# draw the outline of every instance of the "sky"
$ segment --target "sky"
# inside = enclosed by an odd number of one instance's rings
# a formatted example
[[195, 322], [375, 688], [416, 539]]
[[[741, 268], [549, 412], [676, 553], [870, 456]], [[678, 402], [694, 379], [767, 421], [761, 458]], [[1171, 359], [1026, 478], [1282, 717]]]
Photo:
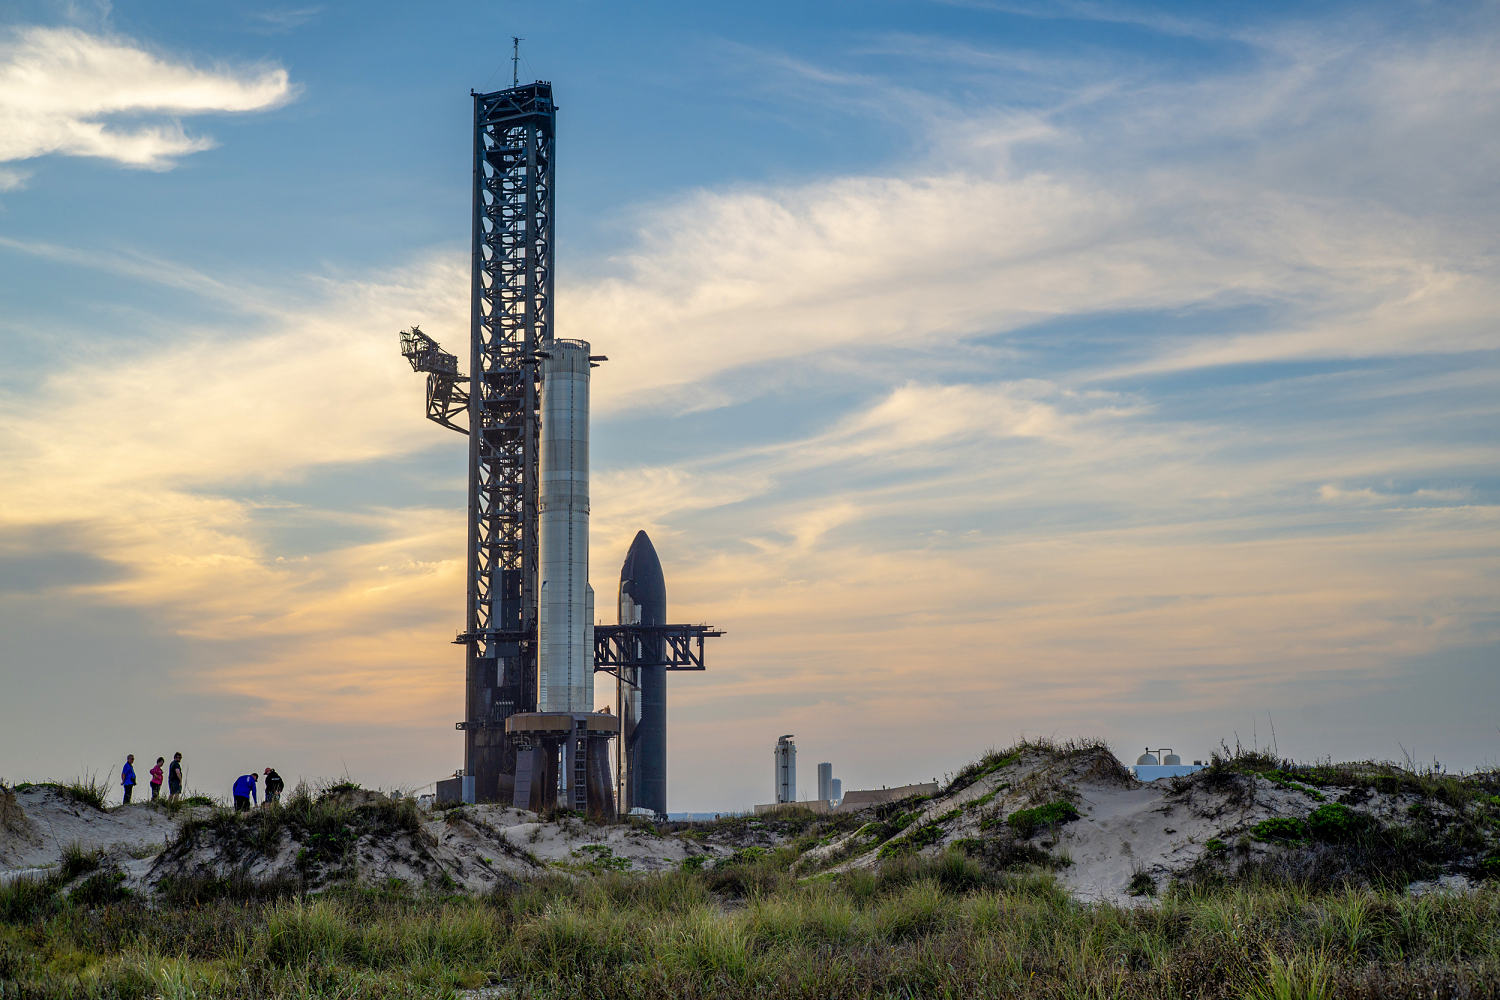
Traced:
[[235, 775], [273, 764], [289, 779], [420, 790], [460, 766], [465, 455], [465, 440], [422, 419], [422, 383], [398, 354], [397, 331], [413, 323], [466, 357], [471, 92], [510, 84], [510, 36], [523, 36], [520, 78], [551, 80], [558, 105], [557, 331], [611, 357], [594, 375], [591, 579], [608, 622], [627, 544], [644, 527], [665, 565], [671, 619], [721, 626], [706, 672], [669, 680], [669, 809], [736, 810], [770, 799], [775, 738], [795, 733], [808, 798], [825, 759], [848, 790], [929, 780], [1024, 737], [1103, 738], [1123, 757], [1167, 745], [1189, 760], [1242, 744], [1302, 759], [1392, 760], [1456, 770], [1500, 766], [1500, 9], [1492, 3], [831, 2], [827, 3], [256, 3], [20, 0], [0, 17], [0, 780], [110, 779], [124, 757], [186, 756], [189, 787], [224, 796]]

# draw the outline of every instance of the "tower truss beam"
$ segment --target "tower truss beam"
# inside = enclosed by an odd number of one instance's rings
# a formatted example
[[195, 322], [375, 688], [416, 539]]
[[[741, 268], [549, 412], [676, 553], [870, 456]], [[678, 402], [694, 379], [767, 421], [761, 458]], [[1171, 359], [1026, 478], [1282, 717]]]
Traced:
[[[662, 666], [669, 670], [704, 670], [704, 639], [722, 636], [724, 632], [707, 625], [678, 624], [656, 625], [631, 624], [617, 625], [595, 624], [594, 629], [594, 670], [615, 673], [622, 667]], [[647, 650], [656, 650], [656, 655], [648, 655]]]

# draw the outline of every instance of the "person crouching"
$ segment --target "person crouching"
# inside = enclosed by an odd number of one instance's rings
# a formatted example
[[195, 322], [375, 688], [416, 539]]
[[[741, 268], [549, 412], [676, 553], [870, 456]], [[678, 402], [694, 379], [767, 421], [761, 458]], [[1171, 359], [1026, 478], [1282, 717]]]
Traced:
[[257, 799], [257, 782], [258, 776], [254, 773], [249, 773], [239, 777], [233, 787], [233, 798], [235, 812], [250, 811], [252, 802]]

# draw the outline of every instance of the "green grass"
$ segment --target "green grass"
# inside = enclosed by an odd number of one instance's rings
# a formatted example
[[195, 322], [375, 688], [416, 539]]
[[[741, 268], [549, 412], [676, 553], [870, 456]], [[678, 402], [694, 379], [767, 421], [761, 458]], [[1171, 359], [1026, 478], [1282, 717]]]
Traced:
[[1127, 886], [1127, 891], [1129, 895], [1137, 897], [1153, 897], [1157, 894], [1158, 888], [1155, 880], [1146, 870], [1135, 870]]
[[1006, 822], [1021, 838], [1028, 839], [1044, 829], [1052, 830], [1061, 825], [1078, 819], [1081, 815], [1069, 801], [1057, 800], [1032, 808], [1015, 811], [1007, 817]]
[[176, 837], [162, 852], [158, 864], [172, 865], [210, 847], [221, 858], [243, 870], [261, 858], [273, 857], [289, 843], [294, 852], [294, 863], [300, 879], [310, 886], [351, 874], [355, 862], [354, 849], [362, 836], [385, 838], [404, 836], [415, 845], [423, 819], [414, 799], [361, 798], [348, 794], [359, 789], [348, 782], [328, 789], [316, 798], [301, 786], [279, 805], [239, 813], [222, 806], [193, 815], [179, 825]]
[[13, 787], [12, 791], [21, 792], [34, 788], [48, 788], [71, 800], [102, 811], [106, 809], [106, 798], [112, 787], [92, 773], [75, 779], [70, 782], [21, 783]]
[[1074, 903], [1046, 876], [1000, 873], [953, 850], [932, 858], [908, 856], [845, 875], [798, 879], [775, 850], [738, 858], [722, 870], [758, 871], [757, 891], [731, 899], [711, 869], [650, 874], [607, 871], [575, 878], [546, 874], [485, 898], [342, 885], [321, 893], [172, 898], [58, 899], [44, 909], [0, 919], [0, 997], [443, 997], [488, 984], [503, 984], [514, 996], [667, 998], [748, 997], [1194, 997], [1211, 998], [1489, 996], [1500, 979], [1500, 886], [1465, 894], [1420, 897], [1366, 890], [1319, 893], [1284, 885], [1169, 891], [1141, 909]]
[[952, 818], [953, 814], [949, 813], [937, 820], [917, 825], [904, 834], [882, 844], [878, 852], [878, 858], [887, 859], [903, 854], [918, 851], [926, 847], [940, 842], [946, 834], [942, 820]]
[[[1500, 974], [1500, 789], [1486, 776], [1401, 775], [1343, 765], [1310, 769], [1245, 755], [1215, 764], [1204, 780], [1231, 795], [1264, 793], [1267, 770], [1321, 794], [1304, 798], [1307, 814], [1261, 830], [1270, 848], [1254, 848], [1250, 832], [1231, 828], [1207, 843], [1198, 870], [1170, 884], [1138, 871], [1126, 889], [1155, 897], [1140, 908], [1073, 902], [1046, 871], [1065, 864], [1030, 838], [1079, 817], [1062, 792], [1037, 793], [1037, 806], [981, 826], [981, 832], [934, 852], [952, 812], [924, 824], [915, 799], [858, 814], [735, 817], [708, 824], [656, 824], [699, 842], [740, 846], [728, 856], [698, 855], [669, 872], [631, 873], [604, 844], [585, 845], [562, 871], [545, 871], [482, 898], [397, 884], [359, 887], [346, 881], [351, 844], [364, 835], [419, 842], [421, 817], [412, 804], [347, 793], [291, 796], [281, 807], [239, 815], [219, 809], [190, 819], [168, 854], [209, 846], [247, 862], [291, 843], [307, 857], [306, 872], [264, 883], [236, 874], [169, 878], [152, 898], [129, 894], [109, 862], [81, 850], [68, 851], [54, 874], [0, 886], [0, 999], [57, 997], [443, 997], [491, 984], [516, 997], [724, 998], [1111, 997], [1274, 998], [1495, 997]], [[901, 845], [871, 866], [839, 874], [800, 864], [805, 851], [847, 835], [858, 852], [895, 839]], [[1437, 870], [1436, 859], [1487, 880], [1471, 893], [1409, 896], [1405, 882]], [[1363, 803], [1379, 781], [1412, 797], [1417, 808], [1381, 823]], [[971, 783], [993, 773], [1017, 750], [989, 756], [965, 777]]]
[[571, 852], [571, 860], [554, 862], [554, 866], [562, 870], [580, 873], [599, 873], [611, 871], [629, 871], [632, 863], [629, 858], [617, 856], [609, 846], [601, 844], [584, 844]]
[[1256, 840], [1273, 843], [1296, 843], [1307, 839], [1308, 831], [1306, 821], [1293, 817], [1275, 817], [1261, 821], [1251, 828], [1251, 835]]
[[[110, 902], [123, 897], [123, 876], [114, 870], [102, 871], [104, 858], [101, 852], [86, 850], [76, 842], [64, 846], [58, 866], [41, 876], [32, 875], [19, 877], [0, 887], [0, 923], [23, 922], [55, 911], [68, 893], [68, 886], [73, 885], [70, 897], [79, 903]], [[72, 885], [79, 879], [85, 876], [83, 883]]]

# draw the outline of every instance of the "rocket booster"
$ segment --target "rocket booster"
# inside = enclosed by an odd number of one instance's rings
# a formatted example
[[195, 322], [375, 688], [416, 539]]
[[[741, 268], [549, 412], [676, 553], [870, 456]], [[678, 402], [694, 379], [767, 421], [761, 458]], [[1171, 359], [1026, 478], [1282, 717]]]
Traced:
[[589, 417], [590, 345], [584, 341], [555, 339], [542, 363], [541, 425], [539, 465], [538, 610], [538, 710], [542, 712], [593, 712], [593, 592], [588, 583], [589, 524]]

